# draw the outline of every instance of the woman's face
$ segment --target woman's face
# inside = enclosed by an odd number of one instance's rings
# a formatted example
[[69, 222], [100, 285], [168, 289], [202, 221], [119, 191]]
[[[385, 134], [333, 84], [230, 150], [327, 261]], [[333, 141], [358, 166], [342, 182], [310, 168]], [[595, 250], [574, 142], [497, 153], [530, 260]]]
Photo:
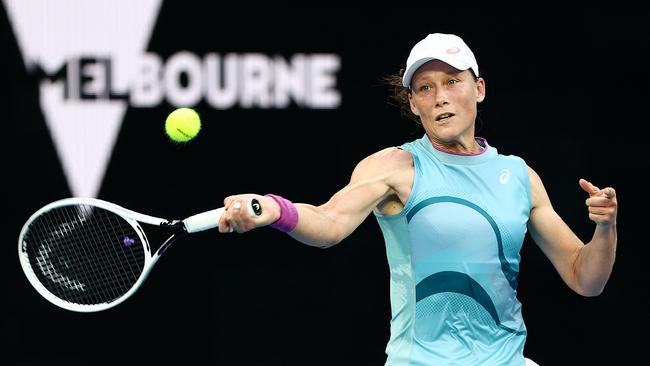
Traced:
[[453, 144], [457, 142], [466, 142], [474, 139], [474, 130], [477, 113], [477, 104], [485, 98], [485, 81], [481, 78], [475, 80], [474, 76], [470, 70], [460, 71], [445, 63], [438, 60], [432, 60], [421, 66], [415, 73], [412, 79], [411, 90], [409, 97], [410, 106], [413, 113], [419, 117], [428, 135], [433, 139], [446, 144]]

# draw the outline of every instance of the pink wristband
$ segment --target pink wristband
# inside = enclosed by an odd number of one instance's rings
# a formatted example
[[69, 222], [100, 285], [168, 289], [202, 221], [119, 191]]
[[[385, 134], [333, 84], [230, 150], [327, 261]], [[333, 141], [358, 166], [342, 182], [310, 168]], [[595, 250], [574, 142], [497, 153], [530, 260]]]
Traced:
[[279, 230], [286, 233], [292, 231], [296, 226], [298, 222], [298, 212], [296, 208], [292, 202], [280, 196], [271, 194], [264, 195], [270, 197], [276, 201], [280, 207], [281, 211], [280, 218], [273, 223], [268, 226]]

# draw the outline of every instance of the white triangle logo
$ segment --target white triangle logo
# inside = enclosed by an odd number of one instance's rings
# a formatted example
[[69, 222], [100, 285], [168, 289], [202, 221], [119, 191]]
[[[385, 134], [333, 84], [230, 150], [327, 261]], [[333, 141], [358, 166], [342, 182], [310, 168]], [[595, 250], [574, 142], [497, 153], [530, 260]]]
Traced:
[[71, 0], [64, 2], [46, 1], [3, 0], [25, 63], [30, 70], [40, 69], [50, 76], [57, 74], [62, 77], [40, 80], [40, 104], [73, 196], [95, 197], [98, 193], [128, 104], [126, 99], [109, 98], [112, 92], [128, 94], [130, 81], [137, 75], [137, 64], [149, 41], [162, 0]]

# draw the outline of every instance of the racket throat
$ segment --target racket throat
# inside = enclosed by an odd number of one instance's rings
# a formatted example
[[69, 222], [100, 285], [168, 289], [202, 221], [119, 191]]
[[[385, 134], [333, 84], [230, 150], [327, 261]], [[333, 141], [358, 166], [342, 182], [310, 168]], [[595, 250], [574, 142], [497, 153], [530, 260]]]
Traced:
[[156, 252], [156, 257], [160, 257], [171, 245], [172, 244], [179, 239], [187, 235], [187, 232], [184, 227], [183, 228], [181, 224], [181, 228], [180, 231], [176, 233], [167, 239]]

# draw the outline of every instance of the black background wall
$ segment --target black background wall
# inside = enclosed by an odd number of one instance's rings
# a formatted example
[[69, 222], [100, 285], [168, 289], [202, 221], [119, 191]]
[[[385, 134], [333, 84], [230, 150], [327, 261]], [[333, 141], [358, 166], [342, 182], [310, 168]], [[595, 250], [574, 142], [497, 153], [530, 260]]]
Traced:
[[[255, 52], [270, 55], [329, 53], [341, 55], [341, 66], [335, 78], [342, 97], [340, 108], [214, 109], [203, 101], [194, 106], [202, 115], [204, 131], [187, 146], [170, 145], [162, 131], [164, 118], [174, 106], [164, 103], [154, 108], [128, 108], [98, 197], [159, 217], [181, 217], [220, 206], [225, 195], [244, 192], [278, 193], [298, 202], [323, 203], [347, 182], [356, 162], [375, 151], [418, 138], [423, 133], [388, 103], [389, 92], [380, 79], [402, 67], [413, 44], [431, 32], [446, 32], [460, 34], [474, 51], [487, 84], [487, 99], [480, 106], [482, 129], [478, 132], [502, 153], [521, 156], [541, 175], [555, 208], [583, 241], [590, 240], [594, 226], [588, 219], [578, 179], [584, 177], [601, 186], [615, 186], [619, 199], [619, 246], [614, 272], [603, 294], [589, 299], [571, 292], [529, 237], [524, 243], [518, 293], [528, 329], [527, 355], [542, 365], [608, 365], [624, 359], [641, 362], [648, 339], [648, 310], [647, 239], [643, 232], [647, 187], [640, 175], [645, 169], [649, 48], [647, 25], [650, 13], [638, 9], [592, 5], [573, 12], [547, 8], [516, 9], [501, 7], [452, 9], [431, 4], [431, 8], [405, 10], [404, 4], [375, 13], [315, 6], [311, 9], [223, 9], [218, 2], [168, 2], [162, 4], [147, 50], [165, 57], [185, 49], [197, 54]], [[102, 313], [74, 313], [53, 306], [38, 295], [22, 274], [17, 255], [17, 239], [22, 225], [33, 212], [50, 201], [71, 195], [39, 104], [39, 79], [27, 72], [5, 8], [0, 7], [1, 90], [4, 162], [3, 236], [1, 242], [0, 365], [110, 365], [121, 363], [216, 365], [383, 365], [389, 332], [388, 271], [382, 237], [375, 220], [371, 216], [348, 239], [326, 251], [302, 245], [268, 227], [242, 235], [204, 232], [169, 249], [138, 293], [121, 305]]]

